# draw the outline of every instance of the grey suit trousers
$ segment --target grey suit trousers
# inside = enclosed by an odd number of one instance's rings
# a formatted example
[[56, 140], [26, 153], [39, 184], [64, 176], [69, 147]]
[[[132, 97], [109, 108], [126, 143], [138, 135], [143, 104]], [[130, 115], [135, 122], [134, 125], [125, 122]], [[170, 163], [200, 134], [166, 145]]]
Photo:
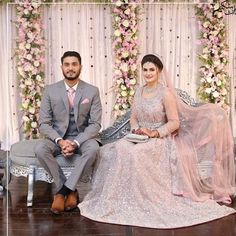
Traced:
[[[35, 153], [40, 163], [49, 174], [53, 177], [56, 187], [56, 191], [60, 190], [63, 184], [70, 189], [74, 191], [79, 180], [85, 168], [85, 167], [92, 166], [96, 158], [97, 153], [99, 148], [99, 145], [97, 141], [93, 139], [90, 139], [86, 141], [80, 146], [78, 151], [82, 154], [74, 161], [75, 168], [67, 179], [64, 174], [55, 157], [55, 156], [60, 154], [61, 150], [59, 146], [49, 139], [44, 139], [37, 143], [35, 147]], [[70, 158], [69, 156], [64, 158]]]

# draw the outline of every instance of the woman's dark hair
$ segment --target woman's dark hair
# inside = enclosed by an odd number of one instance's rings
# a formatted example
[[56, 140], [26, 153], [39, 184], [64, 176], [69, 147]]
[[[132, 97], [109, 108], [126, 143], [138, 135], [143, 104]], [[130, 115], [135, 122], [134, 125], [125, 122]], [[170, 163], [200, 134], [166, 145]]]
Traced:
[[159, 58], [155, 55], [151, 54], [148, 54], [144, 56], [141, 62], [142, 68], [144, 64], [148, 62], [153, 63], [161, 72], [163, 68], [163, 64]]
[[81, 57], [79, 53], [75, 51], [66, 51], [61, 58], [61, 64], [63, 64], [63, 62], [64, 58], [69, 57], [76, 57], [81, 65]]

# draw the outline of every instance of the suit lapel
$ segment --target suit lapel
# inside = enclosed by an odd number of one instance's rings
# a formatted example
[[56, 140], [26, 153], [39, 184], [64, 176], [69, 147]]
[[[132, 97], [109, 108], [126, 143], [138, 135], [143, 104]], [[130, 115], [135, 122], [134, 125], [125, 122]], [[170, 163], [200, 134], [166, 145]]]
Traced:
[[82, 95], [84, 91], [84, 85], [85, 85], [83, 81], [80, 80], [80, 81], [76, 90], [76, 92], [74, 100], [74, 110], [75, 120], [77, 120], [78, 114], [79, 105]]
[[59, 86], [59, 93], [57, 94], [61, 94], [62, 99], [68, 113], [69, 113], [69, 105], [67, 93], [65, 85], [63, 80], [58, 84]]

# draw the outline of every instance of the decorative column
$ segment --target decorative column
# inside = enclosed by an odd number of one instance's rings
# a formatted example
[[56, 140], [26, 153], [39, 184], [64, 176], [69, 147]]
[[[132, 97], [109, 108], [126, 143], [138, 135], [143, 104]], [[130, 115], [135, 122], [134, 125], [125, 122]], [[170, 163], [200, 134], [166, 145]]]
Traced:
[[116, 118], [124, 114], [130, 107], [132, 103], [133, 97], [135, 93], [135, 89], [137, 82], [137, 68], [137, 58], [139, 51], [138, 35], [139, 9], [140, 11], [139, 1], [118, 0], [113, 1], [114, 5], [112, 10], [113, 18], [113, 26], [114, 30], [113, 39], [114, 65], [114, 74], [113, 78], [114, 82], [114, 88], [116, 95], [114, 109], [113, 109], [115, 118]]
[[42, 9], [41, 4], [30, 0], [26, 1], [21, 1], [17, 2], [16, 9], [17, 18], [15, 23], [17, 28], [17, 47], [15, 51], [17, 62], [17, 74], [19, 81], [19, 85], [21, 101], [22, 121], [24, 136], [26, 139], [35, 138], [39, 138], [38, 121], [39, 111], [41, 99], [42, 90], [44, 86], [44, 56], [45, 50], [42, 25]]

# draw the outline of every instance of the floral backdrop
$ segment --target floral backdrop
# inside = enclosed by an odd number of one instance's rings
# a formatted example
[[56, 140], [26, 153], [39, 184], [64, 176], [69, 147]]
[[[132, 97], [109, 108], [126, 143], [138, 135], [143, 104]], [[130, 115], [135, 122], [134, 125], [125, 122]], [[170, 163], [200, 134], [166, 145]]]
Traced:
[[220, 3], [223, 1], [219, 1], [218, 3], [212, 4], [202, 4], [197, 6], [197, 10], [196, 14], [199, 20], [199, 27], [201, 34], [200, 43], [202, 46], [202, 52], [198, 55], [201, 62], [200, 71], [200, 85], [198, 91], [200, 98], [204, 101], [209, 102], [218, 103], [227, 110], [230, 107], [226, 104], [228, 103], [229, 87], [229, 81], [230, 79], [227, 72], [228, 56], [228, 46], [226, 42], [226, 28], [225, 15]]
[[114, 106], [114, 114], [116, 118], [124, 114], [131, 106], [133, 97], [135, 93], [135, 89], [137, 82], [137, 58], [139, 50], [138, 35], [138, 31], [139, 15], [140, 7], [137, 0], [129, 1], [128, 5], [126, 0], [119, 0], [117, 1], [113, 1], [115, 4], [112, 11], [113, 17], [113, 25], [114, 33], [113, 38], [114, 62], [114, 87], [116, 95], [116, 98]]
[[[40, 106], [41, 96], [44, 85], [44, 64], [45, 42], [43, 36], [43, 28], [41, 18], [42, 11], [40, 2], [28, 0], [19, 2], [16, 6], [17, 19], [15, 23], [18, 31], [16, 54], [17, 62], [17, 71], [19, 80], [20, 94], [21, 98], [22, 124], [25, 138], [36, 138], [39, 136], [38, 125], [38, 114]], [[141, 5], [139, 0], [113, 0], [111, 5], [112, 7], [113, 29], [113, 51], [114, 55], [113, 68], [113, 86], [115, 93], [114, 116], [118, 117], [125, 113], [131, 106], [137, 83], [138, 74], [137, 61], [139, 54], [139, 24], [141, 20]], [[210, 102], [218, 103], [227, 109], [229, 82], [229, 77], [227, 73], [228, 54], [226, 40], [226, 24], [224, 18], [224, 12], [222, 9], [222, 0], [213, 4], [201, 4], [196, 7], [196, 14], [199, 21], [201, 51], [199, 58], [201, 62], [200, 71], [200, 85], [198, 91], [199, 96], [202, 100]]]
[[44, 59], [45, 45], [43, 37], [41, 17], [42, 10], [39, 3], [33, 2], [25, 1], [16, 5], [16, 12], [17, 14], [16, 25], [18, 32], [17, 43], [17, 47], [15, 52], [17, 59], [17, 72], [19, 80], [20, 96], [22, 100], [21, 108], [22, 114], [22, 122], [24, 134], [25, 138], [39, 138], [38, 122], [38, 118], [41, 99], [42, 90], [44, 86]]

